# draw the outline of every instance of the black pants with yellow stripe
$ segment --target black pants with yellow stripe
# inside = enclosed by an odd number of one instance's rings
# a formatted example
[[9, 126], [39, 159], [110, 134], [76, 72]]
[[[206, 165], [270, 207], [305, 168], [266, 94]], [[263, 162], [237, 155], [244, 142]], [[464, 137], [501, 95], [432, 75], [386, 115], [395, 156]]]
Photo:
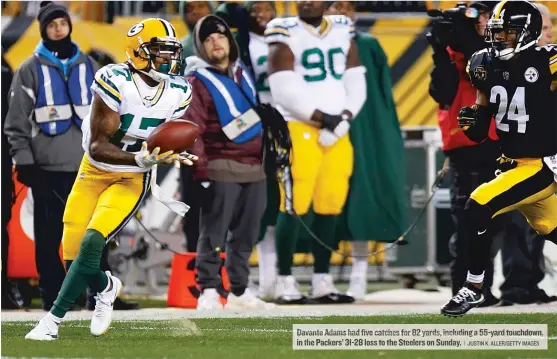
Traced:
[[515, 210], [520, 211], [534, 230], [541, 235], [554, 234], [557, 227], [557, 185], [555, 181], [553, 172], [545, 165], [542, 159], [520, 159], [515, 161], [517, 166], [500, 174], [495, 179], [478, 187], [472, 194], [466, 206], [465, 215], [466, 226], [470, 240], [470, 253], [471, 257], [470, 272], [476, 275], [482, 274], [489, 259], [489, 249], [482, 237], [488, 227], [492, 219], [502, 214]]

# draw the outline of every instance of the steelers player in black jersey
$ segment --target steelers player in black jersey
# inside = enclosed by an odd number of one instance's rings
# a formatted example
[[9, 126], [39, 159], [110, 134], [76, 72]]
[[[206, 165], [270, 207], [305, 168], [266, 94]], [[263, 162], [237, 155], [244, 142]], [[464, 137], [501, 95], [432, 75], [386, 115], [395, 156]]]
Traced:
[[557, 45], [535, 46], [542, 34], [542, 18], [538, 9], [528, 1], [505, 1], [497, 3], [488, 24], [486, 41], [490, 46], [472, 55], [467, 67], [467, 72], [477, 90], [477, 100], [475, 106], [462, 108], [458, 117], [460, 127], [471, 140], [481, 142], [487, 137], [490, 121], [495, 117], [502, 155], [496, 178], [478, 187], [471, 195], [465, 207], [465, 225], [469, 238], [471, 259], [466, 283], [452, 299], [441, 309], [441, 313], [448, 316], [461, 316], [484, 301], [481, 289], [486, 265], [489, 259], [490, 241], [482, 236], [488, 229], [494, 217], [513, 210], [520, 210], [534, 230], [549, 241], [557, 243]]

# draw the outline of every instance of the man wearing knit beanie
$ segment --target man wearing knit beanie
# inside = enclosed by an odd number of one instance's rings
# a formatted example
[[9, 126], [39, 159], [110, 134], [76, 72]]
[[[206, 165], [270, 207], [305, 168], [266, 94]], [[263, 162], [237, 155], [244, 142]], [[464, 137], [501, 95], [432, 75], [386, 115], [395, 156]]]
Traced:
[[69, 14], [64, 6], [50, 1], [43, 1], [37, 17], [40, 27], [41, 36], [46, 46], [51, 52], [55, 53], [55, 56], [61, 59], [66, 59], [70, 57], [73, 49], [71, 40], [72, 24]]
[[9, 106], [4, 129], [11, 146], [10, 154], [14, 160], [18, 181], [31, 189], [34, 201], [33, 223], [36, 260], [43, 310], [50, 310], [63, 282], [66, 272], [58, 254], [63, 232], [63, 217], [65, 204], [76, 177], [83, 154], [81, 124], [91, 104], [91, 85], [98, 66], [92, 58], [82, 53], [70, 37], [72, 26], [69, 14], [64, 6], [46, 1], [41, 3], [38, 18], [42, 40], [38, 44], [33, 53], [15, 72], [9, 95]]
[[197, 249], [196, 266], [198, 272], [197, 281], [202, 291], [197, 304], [197, 310], [215, 310], [224, 309], [218, 297], [224, 294], [219, 274], [220, 266], [219, 252], [226, 245], [226, 267], [230, 283], [230, 292], [227, 298], [227, 308], [267, 309], [274, 306], [258, 299], [248, 287], [249, 277], [249, 259], [258, 236], [259, 221], [265, 209], [266, 185], [263, 163], [261, 118], [253, 108], [256, 98], [254, 82], [239, 57], [238, 47], [230, 29], [221, 17], [209, 15], [198, 21], [193, 32], [196, 56], [187, 57], [186, 75], [194, 94], [184, 119], [197, 123], [202, 129], [193, 149], [200, 161], [194, 166], [194, 180], [201, 183], [202, 211]]

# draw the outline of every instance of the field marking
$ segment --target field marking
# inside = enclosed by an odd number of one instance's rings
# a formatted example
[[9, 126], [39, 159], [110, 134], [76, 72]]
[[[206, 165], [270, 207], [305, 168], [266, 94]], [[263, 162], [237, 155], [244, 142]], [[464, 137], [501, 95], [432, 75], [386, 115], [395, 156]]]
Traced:
[[[127, 330], [174, 330], [184, 328], [188, 331], [191, 331], [195, 333], [210, 332], [236, 331], [239, 332], [258, 332], [281, 333], [291, 333], [293, 329], [280, 329], [258, 328], [235, 327], [221, 328], [209, 328], [201, 329], [196, 326], [194, 322], [188, 320], [185, 326], [177, 325], [153, 327], [145, 326], [132, 326], [124, 328]], [[89, 328], [89, 325], [73, 323], [63, 324], [62, 328]], [[19, 325], [21, 323], [9, 322], [4, 324], [7, 326]], [[551, 341], [553, 340], [557, 340], [557, 337], [548, 337], [547, 339]], [[537, 339], [537, 337], [526, 337], [523, 339]]]
[[[251, 310], [241, 311], [224, 310], [216, 312], [198, 311], [194, 309], [168, 308], [157, 308], [123, 311], [113, 311], [113, 321], [154, 321], [178, 319], [213, 318], [280, 318], [295, 317], [299, 319], [319, 318], [329, 316], [378, 316], [399, 315], [419, 317], [425, 315], [439, 315], [440, 306], [436, 304], [393, 304], [389, 305], [377, 304], [362, 304], [358, 305], [315, 305], [281, 306], [277, 308], [268, 310]], [[553, 315], [557, 314], [557, 303], [542, 305], [518, 305], [506, 307], [499, 307], [477, 308], [467, 316], [473, 316], [477, 314], [514, 314], [539, 313]], [[32, 310], [30, 311], [1, 311], [1, 322], [39, 321], [46, 313], [41, 310]], [[69, 312], [64, 320], [90, 320], [92, 312], [84, 310]]]

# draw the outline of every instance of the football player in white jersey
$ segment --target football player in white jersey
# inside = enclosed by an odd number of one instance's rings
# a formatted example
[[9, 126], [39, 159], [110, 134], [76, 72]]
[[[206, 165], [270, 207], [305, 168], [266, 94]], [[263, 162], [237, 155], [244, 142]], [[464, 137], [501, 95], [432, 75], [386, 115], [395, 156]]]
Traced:
[[256, 82], [256, 88], [261, 102], [274, 105], [268, 81], [268, 64], [267, 62], [269, 50], [269, 45], [265, 42], [264, 32], [268, 23], [275, 18], [276, 12], [272, 1], [253, 1], [246, 3], [246, 7], [250, 15], [251, 22], [249, 28], [249, 51]]
[[100, 270], [100, 260], [105, 245], [132, 217], [138, 209], [150, 186], [157, 164], [176, 163], [192, 164], [196, 157], [189, 154], [168, 152], [161, 154], [159, 147], [149, 152], [145, 141], [154, 129], [164, 122], [180, 118], [188, 108], [192, 95], [190, 85], [178, 75], [182, 60], [182, 47], [176, 36], [174, 27], [166, 20], [149, 18], [133, 26], [127, 34], [125, 49], [128, 61], [124, 63], [105, 66], [96, 73], [92, 89], [94, 93], [89, 114], [82, 124], [84, 154], [78, 176], [67, 202], [64, 215], [63, 250], [64, 260], [72, 262], [58, 296], [51, 310], [24, 338], [36, 340], [54, 340], [58, 338], [58, 329], [65, 314], [88, 285], [97, 292], [96, 301], [90, 328], [92, 335], [99, 336], [106, 332], [110, 325], [114, 301], [122, 288], [121, 280]]
[[[295, 214], [300, 216], [307, 213], [312, 204], [316, 215], [313, 220], [312, 232], [330, 247], [335, 247], [335, 236], [336, 220], [346, 201], [353, 164], [353, 151], [348, 134], [351, 120], [358, 114], [366, 98], [365, 68], [360, 66], [357, 49], [354, 40], [354, 27], [350, 19], [343, 15], [324, 16], [325, 3], [317, 1], [303, 1], [298, 3], [298, 17], [275, 19], [268, 24], [265, 33], [266, 42], [270, 45], [268, 61], [270, 86], [273, 99], [287, 121], [292, 141], [291, 183], [285, 182], [281, 184], [281, 206], [276, 227], [278, 274], [275, 297], [279, 303], [304, 303], [308, 301], [301, 293], [291, 272], [292, 261], [296, 240], [301, 232], [301, 224]], [[316, 242], [312, 242], [314, 268], [310, 300], [319, 303], [342, 303], [353, 302], [354, 298], [339, 293], [335, 287], [329, 271], [331, 251]]]

